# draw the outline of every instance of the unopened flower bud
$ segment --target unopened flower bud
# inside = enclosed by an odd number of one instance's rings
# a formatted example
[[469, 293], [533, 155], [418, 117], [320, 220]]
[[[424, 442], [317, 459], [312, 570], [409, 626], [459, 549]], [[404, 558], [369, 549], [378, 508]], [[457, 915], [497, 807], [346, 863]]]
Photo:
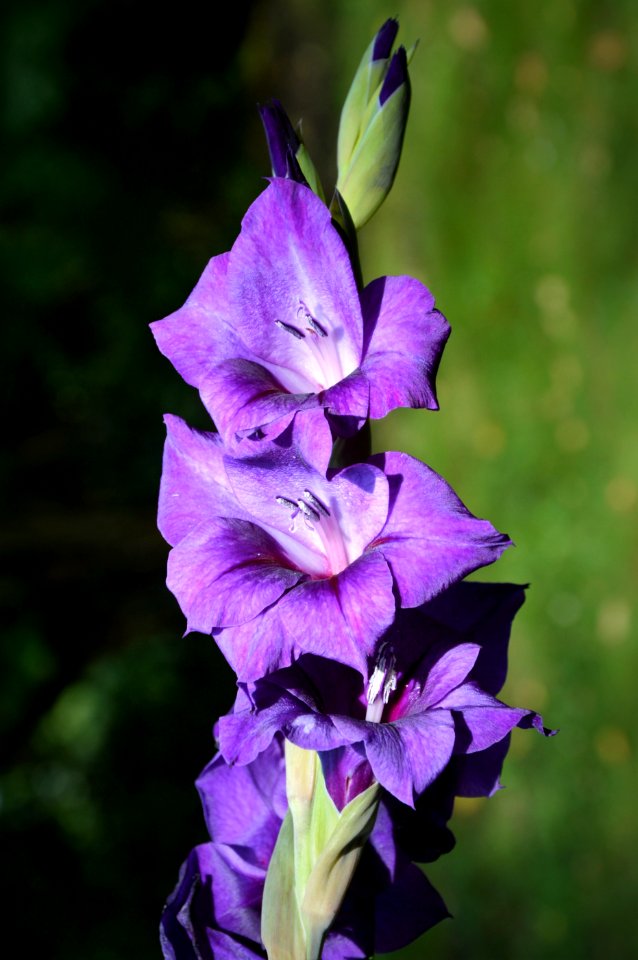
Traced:
[[404, 47], [399, 47], [393, 55], [391, 49], [398, 30], [398, 23], [390, 18], [380, 29], [364, 55], [346, 99], [341, 116], [338, 141], [338, 178], [336, 189], [344, 200], [357, 230], [367, 222], [384, 200], [392, 185], [398, 166], [410, 103], [410, 90], [408, 63], [414, 48], [407, 54]]
[[260, 113], [266, 136], [271, 162], [272, 173], [275, 177], [291, 179], [296, 182], [306, 184], [323, 200], [324, 195], [320, 180], [315, 167], [305, 146], [298, 133], [293, 127], [281, 103], [274, 98], [269, 104], [259, 107]]

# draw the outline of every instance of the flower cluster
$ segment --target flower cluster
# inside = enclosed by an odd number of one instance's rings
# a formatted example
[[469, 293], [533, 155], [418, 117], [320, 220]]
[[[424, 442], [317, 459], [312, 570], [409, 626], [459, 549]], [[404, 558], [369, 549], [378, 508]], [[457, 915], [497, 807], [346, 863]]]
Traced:
[[238, 677], [237, 700], [216, 728], [219, 751], [197, 781], [211, 838], [188, 857], [162, 918], [161, 941], [166, 960], [238, 957], [358, 957], [399, 949], [447, 915], [444, 904], [415, 863], [431, 861], [454, 845], [447, 825], [456, 795], [489, 796], [495, 791], [513, 727], [544, 729], [539, 715], [500, 702], [512, 619], [524, 599], [523, 587], [464, 581], [467, 574], [495, 561], [511, 540], [467, 509], [446, 481], [425, 464], [399, 451], [373, 455], [365, 447], [367, 424], [399, 406], [437, 410], [435, 376], [450, 329], [427, 287], [410, 276], [383, 277], [362, 285], [354, 232], [382, 202], [396, 173], [409, 102], [408, 55], [402, 47], [392, 54], [398, 24], [385, 23], [364, 56], [344, 108], [339, 138], [339, 179], [330, 209], [305, 147], [278, 103], [261, 109], [275, 175], [245, 215], [240, 233], [230, 252], [213, 257], [184, 306], [152, 327], [158, 346], [185, 380], [196, 388], [217, 429], [202, 433], [168, 415], [158, 525], [171, 547], [167, 582], [185, 614], [188, 630], [212, 635]]

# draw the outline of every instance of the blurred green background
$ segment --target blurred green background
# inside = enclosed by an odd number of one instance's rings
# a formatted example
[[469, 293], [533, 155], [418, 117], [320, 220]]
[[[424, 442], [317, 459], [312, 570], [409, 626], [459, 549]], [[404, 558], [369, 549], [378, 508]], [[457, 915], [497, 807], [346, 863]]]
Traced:
[[393, 194], [361, 235], [363, 274], [410, 273], [428, 283], [454, 328], [439, 375], [440, 413], [398, 412], [374, 430], [375, 447], [407, 449], [445, 475], [473, 511], [509, 533], [518, 545], [482, 576], [533, 584], [514, 631], [507, 699], [540, 710], [561, 735], [551, 741], [517, 731], [503, 777], [508, 788], [490, 801], [461, 801], [453, 821], [458, 847], [427, 871], [455, 916], [400, 956], [419, 958], [627, 958], [635, 956], [638, 836], [635, 715], [638, 431], [636, 422], [637, 290], [637, 7], [628, 1], [550, 0], [540, 3], [337, 0], [234, 0], [221, 23], [213, 8], [184, 0], [169, 13], [121, 0], [6, 0], [1, 15], [3, 83], [0, 258], [3, 280], [3, 387], [8, 415], [2, 449], [3, 565], [0, 589], [4, 606], [1, 663], [2, 778], [0, 784], [5, 936], [16, 935], [23, 954], [62, 960], [144, 960], [158, 957], [157, 918], [184, 855], [205, 833], [192, 781], [212, 753], [211, 724], [232, 702], [233, 678], [211, 640], [194, 634], [182, 640], [183, 618], [163, 585], [166, 551], [154, 522], [166, 409], [207, 427], [199, 402], [155, 349], [146, 324], [180, 306], [210, 256], [229, 247], [269, 168], [254, 103], [279, 96], [330, 184], [339, 107], [364, 47], [386, 16], [399, 15], [403, 42], [421, 41], [411, 69], [414, 97], [402, 163]]

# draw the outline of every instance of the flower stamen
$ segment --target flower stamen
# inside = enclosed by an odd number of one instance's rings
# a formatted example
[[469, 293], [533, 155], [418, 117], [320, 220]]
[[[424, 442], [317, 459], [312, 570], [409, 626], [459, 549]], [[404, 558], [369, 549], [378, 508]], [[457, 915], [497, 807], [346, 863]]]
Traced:
[[389, 643], [384, 642], [379, 649], [376, 663], [368, 684], [366, 696], [368, 705], [365, 719], [370, 722], [381, 722], [384, 707], [389, 702], [391, 694], [397, 689], [398, 674], [396, 670], [396, 658]]
[[304, 489], [303, 495], [310, 505], [317, 511], [327, 517], [330, 517], [330, 512], [326, 506], [308, 489]]
[[288, 333], [296, 339], [305, 339], [305, 333], [304, 333], [295, 327], [279, 319], [277, 319], [273, 322], [281, 329]]

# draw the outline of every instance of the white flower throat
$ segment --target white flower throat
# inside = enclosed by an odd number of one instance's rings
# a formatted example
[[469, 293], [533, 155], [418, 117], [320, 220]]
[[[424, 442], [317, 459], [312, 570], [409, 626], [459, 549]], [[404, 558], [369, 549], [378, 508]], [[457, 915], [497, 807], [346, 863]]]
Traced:
[[334, 329], [327, 319], [318, 320], [310, 311], [301, 298], [292, 323], [278, 318], [274, 322], [279, 329], [300, 343], [299, 352], [295, 351], [295, 358], [298, 358], [298, 371], [308, 380], [313, 392], [320, 392], [338, 383], [357, 367], [343, 357], [338, 345], [343, 338], [343, 328]]
[[[283, 496], [276, 496], [276, 502], [289, 511], [290, 518], [289, 533], [294, 534], [300, 532], [300, 525], [312, 534], [316, 547], [319, 547], [319, 556], [312, 557], [307, 550], [302, 552], [289, 544], [282, 544], [291, 558], [302, 569], [314, 577], [328, 577], [336, 575], [346, 568], [352, 561], [348, 551], [345, 536], [336, 517], [322, 500], [308, 489], [304, 489], [302, 495], [295, 499]], [[300, 548], [299, 538], [291, 537], [290, 541], [297, 542]]]

